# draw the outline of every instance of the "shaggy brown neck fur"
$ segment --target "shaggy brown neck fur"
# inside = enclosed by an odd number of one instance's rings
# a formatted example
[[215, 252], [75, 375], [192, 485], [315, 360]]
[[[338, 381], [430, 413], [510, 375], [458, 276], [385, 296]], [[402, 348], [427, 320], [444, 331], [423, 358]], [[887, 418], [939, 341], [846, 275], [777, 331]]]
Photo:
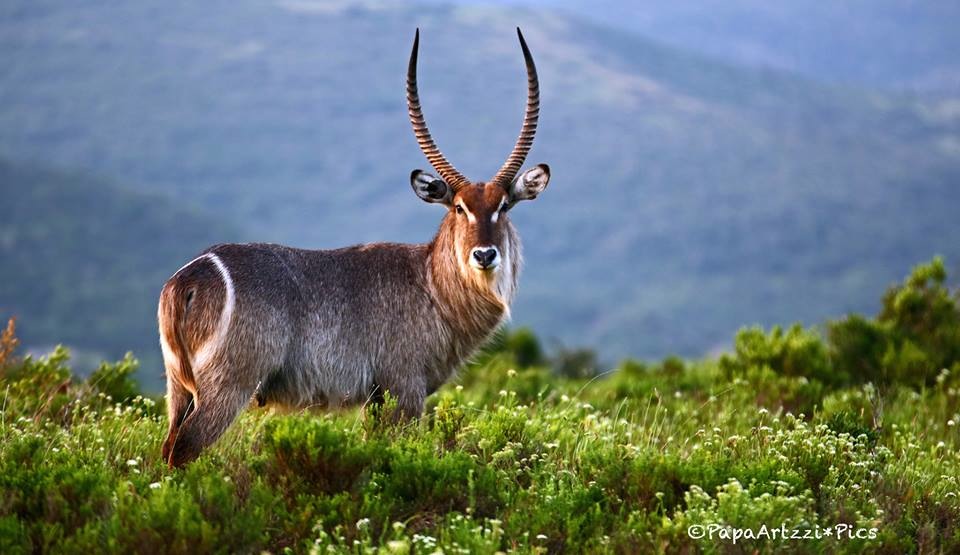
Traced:
[[[467, 265], [457, 247], [455, 238], [453, 218], [448, 215], [444, 219], [436, 236], [428, 246], [428, 271], [432, 292], [437, 301], [437, 306], [443, 319], [449, 328], [454, 342], [451, 354], [453, 364], [458, 364], [483, 342], [495, 330], [509, 310], [510, 298], [501, 300], [494, 290], [493, 277], [483, 276]], [[504, 262], [517, 270], [510, 273], [509, 279], [516, 281], [519, 268], [519, 252], [508, 252], [509, 259]], [[510, 238], [508, 251], [516, 251], [519, 241], [511, 226], [508, 231]], [[506, 266], [498, 271], [506, 271]]]

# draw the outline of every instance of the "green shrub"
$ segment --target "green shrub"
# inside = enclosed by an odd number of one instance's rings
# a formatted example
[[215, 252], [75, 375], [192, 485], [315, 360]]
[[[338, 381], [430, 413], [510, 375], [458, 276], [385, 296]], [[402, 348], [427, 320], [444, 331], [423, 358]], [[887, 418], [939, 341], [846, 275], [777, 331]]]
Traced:
[[509, 358], [513, 366], [527, 367], [544, 365], [546, 360], [539, 340], [530, 328], [522, 327], [511, 330], [505, 327], [501, 327], [494, 334], [479, 354], [474, 357], [473, 366], [484, 365], [492, 358], [499, 356], [505, 356]]
[[542, 366], [545, 362], [544, 355], [539, 341], [533, 332], [528, 328], [519, 328], [505, 338], [505, 348], [512, 353], [517, 365], [521, 367]]
[[59, 345], [50, 355], [37, 358], [28, 356], [3, 369], [4, 401], [4, 409], [5, 419], [21, 417], [39, 420], [43, 418], [63, 419], [67, 416], [68, 404], [73, 400], [69, 394], [73, 382], [68, 365], [69, 352]]
[[572, 379], [590, 378], [597, 374], [599, 366], [596, 353], [590, 349], [578, 348], [571, 349], [560, 346], [552, 357], [550, 362], [555, 374], [561, 377]]
[[829, 332], [833, 362], [847, 371], [859, 381], [874, 381], [887, 384], [896, 382], [917, 385], [930, 385], [942, 368], [960, 367], [960, 293], [951, 291], [945, 286], [946, 272], [942, 258], [937, 257], [928, 263], [918, 265], [902, 284], [891, 288], [884, 294], [880, 313], [874, 322], [855, 315], [830, 324]]
[[368, 478], [371, 470], [375, 469], [385, 445], [373, 439], [363, 440], [356, 435], [342, 429], [336, 423], [324, 418], [306, 418], [289, 416], [273, 419], [265, 426], [260, 446], [265, 455], [264, 470], [281, 488], [300, 488], [315, 493], [333, 493], [356, 490], [362, 475]]
[[831, 364], [827, 348], [818, 334], [799, 325], [795, 324], [785, 331], [779, 326], [774, 326], [770, 332], [766, 333], [760, 328], [751, 328], [739, 330], [735, 340], [735, 353], [731, 355], [723, 355], [720, 360], [721, 367], [730, 377], [746, 375], [751, 369], [767, 367], [780, 376], [802, 377], [833, 385], [843, 385], [847, 380], [845, 373], [836, 371]]
[[888, 347], [888, 332], [883, 324], [857, 315], [851, 315], [843, 319], [828, 324], [831, 363], [837, 367], [845, 369], [854, 381], [881, 383], [889, 381], [884, 362], [884, 357]]
[[138, 361], [134, 358], [132, 353], [127, 353], [124, 359], [113, 364], [104, 362], [89, 376], [86, 382], [92, 393], [103, 395], [121, 403], [126, 403], [140, 395], [139, 385], [133, 377], [139, 366]]

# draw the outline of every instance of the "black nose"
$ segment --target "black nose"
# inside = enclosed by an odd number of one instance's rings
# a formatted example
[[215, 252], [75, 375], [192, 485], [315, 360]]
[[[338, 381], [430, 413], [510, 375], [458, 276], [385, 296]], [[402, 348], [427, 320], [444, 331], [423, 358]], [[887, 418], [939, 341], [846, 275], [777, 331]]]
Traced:
[[481, 267], [486, 268], [493, 262], [497, 254], [496, 249], [490, 248], [488, 249], [475, 249], [473, 252], [474, 259], [479, 263]]

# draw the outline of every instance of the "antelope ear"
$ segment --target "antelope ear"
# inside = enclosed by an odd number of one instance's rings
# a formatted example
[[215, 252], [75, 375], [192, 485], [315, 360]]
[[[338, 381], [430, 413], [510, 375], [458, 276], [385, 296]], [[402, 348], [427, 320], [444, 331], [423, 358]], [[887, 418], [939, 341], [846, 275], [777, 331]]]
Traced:
[[442, 203], [447, 205], [451, 204], [453, 196], [452, 188], [447, 185], [444, 181], [436, 177], [421, 170], [414, 170], [411, 174], [411, 186], [418, 197], [427, 202], [432, 203]]
[[533, 200], [547, 187], [550, 177], [550, 170], [548, 165], [544, 164], [540, 164], [522, 173], [512, 184], [509, 192], [510, 196], [510, 204], [512, 205], [521, 200]]

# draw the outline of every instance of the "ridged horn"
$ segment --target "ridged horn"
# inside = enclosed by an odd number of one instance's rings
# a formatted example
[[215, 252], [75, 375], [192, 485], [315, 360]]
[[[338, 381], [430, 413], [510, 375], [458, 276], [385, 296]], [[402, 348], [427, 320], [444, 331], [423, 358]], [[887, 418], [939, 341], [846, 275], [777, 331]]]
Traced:
[[417, 84], [417, 68], [419, 37], [419, 28], [417, 28], [414, 42], [409, 61], [407, 77], [407, 96], [408, 110], [411, 122], [418, 144], [433, 168], [439, 173], [441, 177], [455, 192], [470, 182], [451, 165], [436, 145], [426, 125], [419, 99]]
[[524, 57], [527, 71], [528, 87], [528, 94], [525, 114], [523, 124], [518, 139], [512, 152], [505, 163], [495, 176], [492, 181], [505, 188], [509, 188], [524, 162], [532, 146], [538, 122], [540, 101], [539, 94], [539, 85], [537, 73], [533, 58], [519, 27], [517, 33]]

